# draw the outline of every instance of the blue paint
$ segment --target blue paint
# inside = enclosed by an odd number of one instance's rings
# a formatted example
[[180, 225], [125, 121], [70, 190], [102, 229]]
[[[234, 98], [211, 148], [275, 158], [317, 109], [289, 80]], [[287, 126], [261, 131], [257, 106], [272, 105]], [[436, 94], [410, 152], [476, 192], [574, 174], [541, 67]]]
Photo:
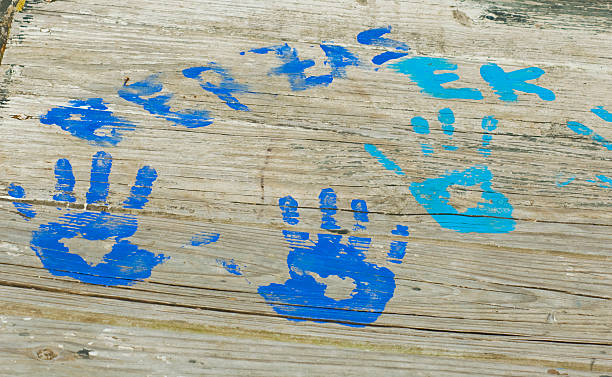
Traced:
[[74, 100], [69, 102], [69, 106], [62, 106], [54, 108], [48, 111], [46, 115], [40, 117], [40, 122], [49, 125], [56, 125], [74, 136], [90, 142], [91, 144], [101, 146], [113, 146], [120, 142], [125, 131], [133, 131], [136, 126], [119, 117], [114, 116], [108, 109], [102, 98], [90, 98], [85, 100]]
[[378, 160], [382, 164], [384, 168], [397, 174], [398, 175], [405, 175], [401, 168], [393, 161], [386, 156], [375, 146], [371, 144], [364, 144], [364, 148], [370, 155]]
[[577, 134], [586, 136], [590, 136], [593, 141], [600, 144], [609, 150], [612, 150], [612, 142], [609, 141], [602, 136], [596, 133], [588, 127], [578, 122], [572, 121], [568, 121], [567, 124], [568, 128], [569, 128]]
[[299, 214], [297, 210], [298, 203], [292, 196], [287, 196], [279, 199], [279, 207], [281, 210], [282, 217], [284, 222], [291, 225], [295, 225], [299, 223]]
[[406, 75], [421, 88], [421, 92], [428, 94], [436, 98], [451, 99], [464, 99], [479, 100], [483, 99], [483, 95], [478, 89], [472, 88], [445, 88], [441, 85], [460, 79], [458, 75], [454, 73], [447, 73], [435, 74], [435, 71], [444, 70], [456, 70], [458, 66], [445, 59], [441, 58], [421, 57], [412, 57], [390, 65], [395, 70]]
[[530, 67], [509, 72], [505, 72], [501, 67], [493, 63], [489, 63], [480, 67], [480, 71], [482, 78], [487, 81], [495, 93], [499, 96], [500, 100], [508, 102], [515, 102], [519, 99], [514, 91], [519, 91], [527, 93], [532, 93], [538, 95], [542, 100], [549, 101], [555, 100], [555, 94], [550, 90], [534, 84], [528, 83], [525, 81], [537, 79], [546, 72], [538, 67]]
[[[95, 212], [91, 211], [75, 212], [69, 211], [56, 220], [42, 225], [32, 233], [31, 247], [48, 271], [55, 276], [67, 276], [86, 283], [111, 286], [120, 285], [132, 285], [149, 277], [153, 268], [169, 258], [161, 254], [156, 255], [133, 244], [128, 240], [138, 229], [138, 217], [131, 215], [116, 215], [105, 212]], [[98, 152], [93, 156], [92, 163], [90, 188], [87, 197], [87, 203], [105, 202], [108, 191], [108, 174], [112, 165], [112, 157], [104, 152]], [[80, 238], [90, 241], [114, 240], [113, 248], [96, 264], [90, 264], [78, 254], [78, 250], [69, 250], [64, 242], [73, 238]], [[131, 199], [126, 200], [124, 208], [141, 208], [147, 201], [146, 197], [156, 176], [153, 169], [145, 167], [138, 172], [136, 182], [131, 194]], [[60, 193], [60, 200], [69, 199], [73, 187], [71, 166], [68, 160], [59, 160], [56, 164], [56, 188]], [[25, 196], [25, 191], [15, 188], [12, 194]]]
[[557, 187], [563, 187], [568, 185], [571, 183], [575, 180], [575, 177], [571, 177], [564, 181], [563, 182], [559, 180], [564, 176], [561, 173], [556, 176], [556, 180], [555, 183]]
[[331, 74], [333, 78], [346, 78], [346, 67], [353, 66], [359, 66], [360, 64], [359, 58], [353, 54], [347, 49], [341, 46], [326, 44], [321, 44], [320, 46], [327, 58], [326, 64], [331, 65]]
[[[454, 130], [455, 117], [453, 111], [449, 108], [444, 108], [439, 111], [438, 115], [438, 119], [441, 124], [442, 129], [444, 134], [446, 134], [451, 141], [454, 134]], [[450, 151], [458, 150], [458, 147], [450, 145], [443, 145], [443, 149]]]
[[612, 113], [609, 112], [602, 107], [604, 106], [598, 106], [590, 110], [593, 112], [593, 113], [602, 119], [607, 122], [612, 122]]
[[200, 232], [191, 237], [190, 244], [192, 246], [201, 246], [210, 244], [218, 241], [220, 237], [220, 233]]
[[258, 54], [266, 54], [272, 52], [280, 59], [283, 64], [272, 69], [268, 74], [270, 75], [287, 76], [290, 86], [293, 91], [300, 91], [319, 86], [327, 86], [334, 80], [331, 74], [315, 76], [305, 76], [305, 70], [315, 65], [314, 61], [310, 59], [302, 60], [299, 59], [297, 50], [291, 47], [287, 44], [269, 47], [253, 49], [249, 51]]
[[612, 178], [606, 176], [602, 174], [598, 175], [596, 175], [596, 179], [597, 178], [604, 184], [600, 184], [597, 186], [604, 188], [612, 188]]
[[[453, 171], [436, 178], [432, 178], [420, 183], [412, 183], [409, 188], [413, 196], [442, 227], [463, 233], [507, 233], [514, 230], [516, 222], [512, 217], [513, 207], [505, 196], [491, 188], [493, 175], [486, 166], [477, 165], [462, 171]], [[472, 208], [460, 213], [449, 203], [450, 195], [448, 188], [454, 185], [467, 187], [479, 185], [482, 191], [482, 201]]]
[[369, 215], [368, 217], [369, 212], [367, 208], [367, 204], [365, 200], [357, 199], [351, 200], [351, 208], [353, 211], [353, 215], [355, 220], [355, 224], [353, 228], [354, 231], [361, 230], [365, 230], [367, 226], [360, 224], [369, 222]]
[[100, 151], [95, 154], [92, 159], [92, 163], [90, 183], [90, 188], [86, 195], [86, 200], [87, 204], [106, 204], [109, 188], [109, 177], [112, 166], [112, 159], [111, 155], [103, 151]]
[[[240, 102], [232, 93], [242, 93], [247, 92], [248, 89], [246, 85], [237, 83], [231, 75], [224, 68], [213, 62], [211, 62], [207, 65], [198, 67], [193, 67], [185, 69], [182, 72], [185, 77], [197, 80], [203, 89], [212, 93], [227, 104], [232, 109], [240, 111], [249, 111], [248, 107]], [[220, 76], [221, 80], [218, 86], [207, 81], [205, 82], [201, 76], [206, 72], [212, 72]]]
[[212, 124], [212, 119], [207, 110], [193, 110], [189, 109], [182, 112], [171, 111], [169, 103], [174, 94], [164, 94], [154, 95], [163, 91], [163, 86], [158, 77], [158, 73], [149, 76], [143, 80], [124, 87], [118, 91], [118, 95], [123, 99], [141, 106], [148, 112], [158, 118], [167, 120], [177, 125], [193, 128], [203, 127]]
[[320, 208], [322, 214], [322, 218], [321, 229], [334, 230], [340, 229], [340, 226], [338, 226], [334, 217], [337, 211], [336, 200], [336, 195], [333, 189], [329, 188], [322, 190], [319, 196]]
[[232, 259], [228, 261], [221, 259], [216, 259], [217, 263], [223, 267], [228, 272], [232, 274], [240, 276], [243, 275], [240, 266], [236, 264], [234, 260]]
[[71, 203], [76, 201], [73, 192], [75, 184], [75, 176], [74, 178], [72, 167], [68, 159], [59, 159], [56, 163], [55, 168], [56, 186], [56, 190], [59, 192], [53, 196], [53, 199], [57, 201], [69, 202]]
[[[290, 277], [282, 284], [275, 283], [259, 287], [258, 291], [278, 314], [286, 316], [293, 321], [336, 322], [349, 326], [362, 326], [375, 321], [383, 312], [387, 303], [393, 296], [395, 288], [395, 275], [391, 270], [366, 261], [366, 254], [371, 244], [371, 238], [350, 236], [345, 243], [341, 235], [329, 234], [318, 234], [315, 241], [309, 233], [296, 231], [284, 230], [283, 237], [288, 242], [290, 249], [287, 260]], [[346, 298], [336, 299], [326, 296], [327, 285], [324, 279], [335, 277], [353, 282], [354, 288]], [[368, 210], [364, 201], [351, 201], [353, 208]], [[391, 245], [389, 254], [397, 257], [401, 254], [400, 247]], [[333, 197], [335, 207], [335, 196], [330, 189], [324, 189], [320, 197]], [[323, 211], [323, 219], [328, 215]]]
[[[387, 260], [392, 263], [401, 264], [405, 255], [407, 245], [407, 241], [399, 241], [395, 240], [390, 243], [390, 248], [388, 254], [387, 253], [388, 258]], [[408, 237], [409, 235], [408, 226], [397, 225], [395, 229], [390, 232], [394, 235]]]
[[479, 153], [486, 157], [487, 157], [492, 153], [488, 147], [492, 139], [490, 132], [496, 129], [499, 121], [492, 116], [486, 116], [482, 118], [481, 127], [485, 132], [482, 137], [482, 148], [478, 149]]
[[[31, 204], [20, 202], [12, 202], [14, 207], [20, 214], [24, 216], [25, 220], [28, 221], [36, 216], [36, 212]], [[20, 186], [13, 183], [11, 183], [8, 188], [8, 193], [12, 198], [19, 199], [25, 198], [26, 194], [24, 188]]]
[[378, 46], [390, 48], [394, 48], [398, 50], [405, 51], [409, 51], [410, 47], [406, 43], [398, 41], [392, 39], [384, 38], [382, 36], [391, 32], [391, 26], [387, 26], [389, 27], [376, 28], [368, 30], [361, 32], [357, 35], [357, 41], [361, 44]]
[[153, 182], [157, 179], [157, 174], [156, 170], [149, 166], [145, 166], [140, 168], [137, 174], [136, 180], [130, 191], [130, 195], [124, 202], [124, 208], [135, 209], [141, 209], [145, 206], [152, 191]]
[[388, 51], [383, 53], [382, 53], [372, 58], [372, 63], [377, 65], [381, 65], [385, 63], [390, 60], [397, 59], [408, 55], [408, 53], [397, 52], [393, 51]]
[[[428, 121], [422, 117], [418, 116], [411, 119], [411, 125], [414, 132], [420, 135], [424, 135], [429, 134], [430, 130]], [[434, 153], [433, 147], [427, 143], [421, 143], [421, 147], [423, 155], [430, 155]]]

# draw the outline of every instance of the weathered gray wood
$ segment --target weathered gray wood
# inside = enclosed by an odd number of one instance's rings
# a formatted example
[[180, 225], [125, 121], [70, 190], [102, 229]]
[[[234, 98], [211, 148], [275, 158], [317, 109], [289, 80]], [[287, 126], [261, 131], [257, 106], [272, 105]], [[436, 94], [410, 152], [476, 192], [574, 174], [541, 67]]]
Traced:
[[[571, 11], [571, 27], [563, 27], [563, 16], [529, 12], [531, 22], [500, 22], [500, 8], [508, 14], [513, 4], [460, 1], [310, 1], [302, 3], [177, 1], [113, 4], [94, 0], [29, 3], [15, 21], [2, 66], [6, 102], [0, 102], [0, 356], [0, 374], [13, 375], [142, 375], [302, 375], [527, 376], [559, 374], [594, 376], [612, 374], [612, 274], [612, 191], [589, 181], [596, 173], [612, 175], [610, 151], [565, 127], [571, 119], [588, 125], [610, 141], [612, 128], [588, 110], [596, 106], [612, 109], [612, 43], [605, 3], [595, 2], [584, 13]], [[103, 98], [115, 114], [138, 125], [117, 146], [103, 149], [113, 155], [108, 212], [138, 215], [139, 228], [131, 242], [172, 258], [156, 267], [149, 279], [130, 287], [104, 287], [49, 274], [30, 246], [33, 230], [58, 218], [53, 167], [58, 158], [70, 158], [76, 178], [74, 209], [83, 209], [90, 176], [91, 156], [100, 149], [38, 119], [51, 108], [92, 96]], [[367, 260], [393, 270], [397, 287], [383, 314], [372, 324], [359, 329], [335, 323], [293, 322], [274, 312], [257, 291], [258, 287], [288, 279], [286, 242], [277, 200], [289, 194], [300, 202], [301, 221], [296, 230], [320, 234], [319, 191], [332, 186], [338, 194], [338, 222], [353, 235], [374, 238]], [[407, 77], [391, 70], [347, 69], [347, 79], [303, 92], [291, 91], [285, 77], [265, 75], [279, 61], [273, 56], [238, 53], [287, 42], [318, 64], [308, 74], [328, 73], [318, 42], [335, 41], [367, 60], [385, 49], [358, 44], [354, 37], [363, 30], [392, 24], [393, 38], [408, 43], [416, 55], [448, 58], [458, 65], [460, 80], [447, 86], [480, 88], [484, 101], [448, 100], [428, 97]], [[485, 162], [495, 176], [494, 189], [505, 194], [514, 207], [517, 229], [509, 234], [464, 234], [441, 228], [411, 196], [408, 184]], [[116, 96], [118, 89], [159, 71], [166, 90], [174, 92], [173, 109], [207, 108], [215, 117], [213, 126], [189, 130], [169, 123]], [[520, 102], [502, 103], [480, 76], [480, 65], [494, 61], [508, 71], [537, 65], [547, 72], [536, 83], [556, 92], [555, 102], [543, 102], [533, 95], [519, 94]], [[192, 80], [182, 78], [181, 69], [216, 61], [229, 69], [237, 82], [251, 83], [253, 92], [238, 95], [251, 112], [235, 112]], [[145, 210], [127, 210], [121, 207], [139, 167], [153, 165], [159, 175]], [[409, 248], [402, 265], [385, 262], [395, 223], [410, 226]], [[435, 119], [440, 108], [452, 107], [457, 119], [453, 142], [462, 148], [452, 153], [440, 148], [447, 140]], [[13, 181], [27, 189], [25, 202], [35, 205], [39, 215], [28, 222], [17, 213], [6, 190]], [[481, 117], [491, 114], [499, 119], [488, 159], [477, 153], [482, 138]], [[431, 134], [424, 137], [434, 145], [436, 154], [422, 156], [421, 137], [410, 130], [410, 119], [416, 115], [430, 120]], [[366, 231], [354, 231], [350, 200], [367, 199], [371, 220]], [[363, 150], [366, 143], [378, 146], [404, 170], [403, 178], [388, 171]], [[90, 264], [102, 259], [109, 244], [77, 244]], [[193, 234], [202, 232], [221, 233], [219, 242], [199, 247], [188, 245]], [[471, 207], [479, 190], [458, 190], [455, 205]], [[245, 276], [231, 275], [216, 263], [219, 258], [236, 260]], [[577, 179], [563, 188], [556, 185], [559, 174]], [[91, 350], [89, 360], [76, 353], [83, 349]], [[57, 354], [51, 361], [35, 360]]]

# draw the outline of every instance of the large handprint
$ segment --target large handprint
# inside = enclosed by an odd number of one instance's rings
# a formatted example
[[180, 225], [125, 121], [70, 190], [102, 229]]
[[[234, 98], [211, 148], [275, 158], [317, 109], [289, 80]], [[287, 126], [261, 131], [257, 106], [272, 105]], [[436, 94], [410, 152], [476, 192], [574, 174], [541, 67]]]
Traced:
[[[284, 230], [283, 235], [290, 248], [287, 260], [290, 278], [282, 284], [272, 284], [260, 287], [258, 291], [277, 313], [288, 316], [291, 320], [310, 320], [320, 322], [334, 321], [353, 326], [362, 326], [375, 321], [383, 312], [387, 303], [393, 296], [396, 287], [393, 272], [389, 269], [366, 261], [366, 254], [371, 244], [371, 238], [351, 236], [343, 244], [341, 234], [325, 233], [317, 234], [317, 239], [312, 241], [310, 233], [288, 230]], [[323, 189], [319, 197], [322, 216], [321, 228], [333, 232], [340, 229], [334, 218], [337, 209], [335, 192], [331, 189]], [[299, 224], [298, 202], [293, 198], [288, 196], [278, 200], [284, 222], [290, 225]], [[365, 225], [369, 220], [366, 202], [362, 200], [352, 200], [351, 205], [356, 223], [355, 230], [365, 230]], [[392, 241], [388, 253], [388, 261], [392, 263], [402, 263], [407, 243], [403, 241]], [[330, 279], [352, 284], [352, 288], [346, 297], [329, 297]], [[409, 235], [407, 226], [398, 225], [391, 233], [403, 238]]]
[[[42, 225], [32, 233], [31, 247], [48, 271], [55, 276], [68, 276], [83, 282], [104, 285], [131, 285], [150, 276], [153, 268], [167, 259], [163, 254], [156, 254], [138, 247], [128, 240], [138, 229], [138, 218], [133, 215], [117, 215], [102, 211], [77, 211], [66, 209], [66, 213], [60, 216], [57, 220]], [[106, 203], [109, 187], [109, 176], [112, 164], [112, 158], [110, 154], [101, 151], [94, 155], [92, 161], [90, 188], [86, 195], [86, 203], [102, 205]], [[157, 177], [155, 169], [145, 165], [138, 172], [129, 196], [123, 203], [125, 209], [142, 209], [148, 201], [152, 186]], [[90, 264], [75, 250], [70, 250], [65, 241], [78, 238], [90, 241], [114, 240], [111, 251], [104, 255], [100, 263]], [[59, 159], [55, 165], [56, 187], [57, 193], [52, 199], [61, 202], [76, 202], [73, 192], [75, 180], [70, 162], [66, 159]], [[36, 213], [30, 204], [20, 201], [14, 201], [15, 208], [27, 219], [35, 217]], [[25, 199], [25, 189], [13, 183], [9, 188], [9, 195], [16, 199]]]

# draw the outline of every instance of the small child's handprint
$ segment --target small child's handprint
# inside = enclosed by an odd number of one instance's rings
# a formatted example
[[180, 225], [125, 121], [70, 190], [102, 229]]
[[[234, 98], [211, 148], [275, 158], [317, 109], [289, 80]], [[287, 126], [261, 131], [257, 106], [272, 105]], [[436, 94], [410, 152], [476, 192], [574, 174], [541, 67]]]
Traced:
[[[498, 192], [492, 188], [493, 175], [486, 165], [475, 165], [461, 171], [457, 170], [448, 171], [438, 177], [427, 179], [422, 182], [411, 182], [410, 187], [410, 192], [418, 203], [423, 206], [438, 224], [444, 228], [463, 233], [507, 233], [514, 230], [516, 222], [512, 217], [513, 208], [504, 194]], [[481, 192], [480, 199], [475, 206], [461, 210], [457, 209], [451, 202], [451, 189], [457, 186], [465, 188], [478, 186], [474, 189]], [[446, 108], [439, 111], [438, 118], [443, 132], [449, 140], [441, 145], [443, 150], [452, 152], [458, 149], [453, 142], [455, 116], [451, 109]], [[430, 133], [429, 123], [425, 118], [418, 116], [411, 119], [411, 127], [421, 141], [421, 149], [424, 156], [434, 155], [435, 150], [430, 141], [426, 138]], [[493, 116], [484, 116], [481, 122], [481, 127], [483, 131], [481, 145], [477, 150], [485, 158], [489, 157], [491, 153], [492, 132], [497, 128], [498, 122]], [[397, 164], [386, 156], [375, 145], [365, 144], [365, 150], [374, 157], [388, 170], [392, 171], [398, 175], [405, 176], [405, 174]]]
[[[383, 312], [387, 303], [393, 296], [396, 286], [393, 272], [389, 269], [366, 261], [366, 254], [372, 241], [369, 237], [349, 236], [346, 242], [342, 242], [343, 235], [330, 233], [319, 233], [314, 241], [309, 233], [290, 230], [283, 230], [284, 239], [289, 243], [290, 251], [287, 258], [290, 278], [282, 284], [275, 283], [260, 287], [258, 291], [277, 313], [288, 316], [292, 320], [309, 320], [319, 322], [333, 321], [352, 326], [362, 326], [375, 321]], [[321, 191], [319, 198], [322, 217], [321, 228], [332, 232], [341, 230], [334, 217], [337, 211], [335, 192], [329, 188]], [[284, 223], [291, 225], [299, 224], [298, 202], [290, 196], [279, 199], [279, 205]], [[354, 199], [351, 203], [355, 221], [354, 230], [365, 230], [369, 217], [366, 201]], [[407, 241], [392, 241], [387, 256], [390, 263], [402, 263], [407, 245]], [[332, 282], [351, 287], [350, 293], [341, 297], [330, 293]], [[408, 227], [398, 225], [390, 232], [394, 235], [404, 237], [409, 236]]]
[[[69, 276], [82, 282], [109, 286], [120, 285], [131, 285], [150, 276], [153, 268], [169, 258], [161, 254], [156, 254], [138, 247], [128, 240], [138, 229], [138, 218], [133, 215], [117, 215], [102, 211], [74, 211], [66, 208], [66, 212], [55, 221], [44, 224], [32, 233], [31, 247], [48, 271], [55, 276]], [[90, 188], [86, 195], [86, 204], [105, 205], [109, 188], [109, 176], [112, 164], [111, 154], [101, 151], [94, 155], [92, 161]], [[149, 166], [144, 166], [138, 170], [135, 182], [128, 197], [123, 203], [125, 209], [142, 209], [148, 201], [157, 172]], [[57, 201], [70, 203], [76, 201], [73, 191], [75, 183], [72, 167], [68, 159], [59, 159], [55, 165], [56, 187], [57, 192], [52, 198]], [[78, 250], [70, 250], [65, 241], [77, 238], [92, 241], [114, 240], [111, 251], [104, 255], [99, 263], [91, 264], [78, 254]], [[28, 220], [35, 217], [36, 213], [30, 204], [15, 201], [13, 206]], [[9, 196], [18, 199], [25, 198], [25, 189], [12, 183], [9, 188]]]

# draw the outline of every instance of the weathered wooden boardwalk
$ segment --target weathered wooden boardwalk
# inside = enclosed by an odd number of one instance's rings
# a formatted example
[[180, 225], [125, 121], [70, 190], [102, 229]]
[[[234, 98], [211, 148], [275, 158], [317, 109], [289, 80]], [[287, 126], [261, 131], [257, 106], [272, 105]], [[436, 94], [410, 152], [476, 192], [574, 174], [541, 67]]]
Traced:
[[29, 0], [14, 18], [0, 70], [0, 376], [183, 376], [218, 375], [275, 376], [612, 376], [612, 7], [609, 1], [519, 1], [431, 0], [250, 1], [142, 1], [110, 4], [99, 0]]

